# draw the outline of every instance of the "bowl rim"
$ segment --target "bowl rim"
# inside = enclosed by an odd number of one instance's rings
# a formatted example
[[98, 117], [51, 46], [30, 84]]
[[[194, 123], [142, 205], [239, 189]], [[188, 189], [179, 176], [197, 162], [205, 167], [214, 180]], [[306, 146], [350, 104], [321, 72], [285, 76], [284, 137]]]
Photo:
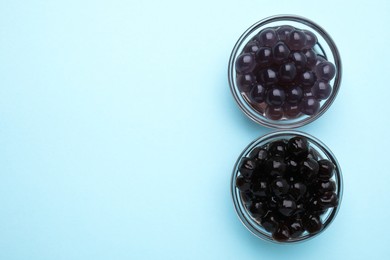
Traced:
[[[237, 159], [233, 169], [231, 177], [230, 190], [235, 210], [235, 211], [241, 222], [253, 235], [264, 240], [279, 244], [293, 244], [307, 241], [317, 236], [327, 229], [334, 220], [338, 213], [341, 205], [343, 194], [343, 178], [341, 168], [335, 156], [329, 148], [321, 141], [315, 137], [302, 131], [290, 130], [278, 130], [258, 137], [246, 146]], [[334, 177], [337, 181], [337, 193], [339, 202], [337, 207], [332, 208], [326, 220], [323, 224], [323, 228], [320, 232], [313, 234], [309, 234], [305, 236], [297, 238], [293, 240], [289, 240], [282, 242], [274, 240], [269, 234], [259, 232], [251, 223], [247, 218], [249, 215], [242, 212], [240, 207], [241, 203], [240, 196], [237, 196], [238, 191], [235, 185], [235, 180], [238, 175], [238, 167], [242, 158], [252, 150], [260, 143], [273, 138], [286, 136], [287, 135], [298, 135], [307, 138], [309, 142], [319, 146], [329, 159], [336, 165]]]
[[[291, 14], [281, 14], [279, 15], [269, 16], [255, 23], [246, 30], [244, 32], [237, 41], [234, 46], [229, 59], [228, 68], [228, 80], [231, 92], [235, 100], [239, 107], [250, 119], [259, 124], [269, 128], [286, 129], [292, 129], [300, 127], [310, 123], [322, 116], [329, 108], [335, 100], [340, 88], [342, 76], [342, 63], [338, 48], [329, 34], [319, 25], [313, 21], [305, 17]], [[241, 94], [236, 86], [234, 63], [241, 45], [242, 45], [249, 35], [261, 27], [274, 22], [279, 22], [281, 21], [290, 21], [303, 24], [313, 29], [323, 37], [329, 48], [334, 58], [336, 69], [336, 74], [332, 88], [333, 88], [331, 95], [320, 108], [320, 110], [315, 114], [307, 117], [299, 121], [287, 123], [291, 119], [281, 120], [271, 120], [264, 116], [258, 112], [248, 104], [244, 106], [242, 99], [240, 99]], [[321, 45], [318, 46], [323, 50]]]

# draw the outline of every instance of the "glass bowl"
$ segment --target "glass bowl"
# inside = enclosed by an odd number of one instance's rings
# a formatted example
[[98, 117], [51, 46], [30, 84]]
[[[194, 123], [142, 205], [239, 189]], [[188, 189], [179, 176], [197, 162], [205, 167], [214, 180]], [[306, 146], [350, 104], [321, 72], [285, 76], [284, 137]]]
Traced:
[[[330, 106], [333, 102], [339, 90], [341, 81], [342, 67], [339, 52], [333, 40], [325, 30], [314, 22], [306, 18], [294, 15], [278, 15], [266, 18], [254, 24], [244, 32], [238, 40], [233, 49], [230, 58], [228, 68], [228, 78], [231, 91], [235, 100], [243, 112], [252, 120], [266, 127], [284, 129], [290, 129], [302, 126], [315, 120], [323, 114]], [[329, 83], [332, 89], [329, 97], [325, 100], [320, 101], [318, 112], [308, 115], [301, 113], [295, 118], [288, 117], [284, 114], [282, 118], [277, 120], [273, 120], [266, 116], [265, 110], [266, 102], [256, 103], [250, 101], [249, 92], [241, 91], [238, 86], [237, 81], [237, 73], [235, 67], [237, 59], [242, 53], [247, 43], [251, 41], [259, 32], [266, 28], [272, 27], [276, 28], [283, 25], [287, 25], [312, 32], [318, 39], [317, 43], [313, 48], [315, 53], [322, 56], [334, 65], [336, 70], [335, 75]]]
[[[256, 236], [265, 240], [281, 244], [294, 243], [305, 241], [320, 234], [332, 223], [338, 212], [341, 204], [343, 189], [343, 183], [341, 169], [335, 157], [328, 147], [319, 140], [312, 136], [303, 132], [288, 130], [281, 131], [276, 131], [260, 137], [248, 145], [243, 151], [239, 157], [234, 167], [231, 180], [231, 192], [235, 210], [240, 220], [248, 230]], [[336, 189], [335, 192], [338, 197], [338, 204], [336, 207], [330, 208], [322, 215], [320, 217], [324, 227], [318, 233], [312, 234], [306, 231], [296, 238], [292, 238], [288, 240], [281, 242], [273, 239], [272, 234], [264, 229], [264, 227], [254, 218], [250, 214], [244, 204], [244, 200], [239, 189], [236, 186], [236, 179], [239, 175], [239, 166], [242, 158], [247, 157], [255, 148], [264, 146], [274, 141], [284, 139], [289, 139], [296, 136], [304, 136], [308, 141], [310, 148], [314, 150], [318, 157], [318, 160], [322, 159], [326, 159], [332, 162], [335, 166], [334, 174], [331, 179], [335, 182]]]

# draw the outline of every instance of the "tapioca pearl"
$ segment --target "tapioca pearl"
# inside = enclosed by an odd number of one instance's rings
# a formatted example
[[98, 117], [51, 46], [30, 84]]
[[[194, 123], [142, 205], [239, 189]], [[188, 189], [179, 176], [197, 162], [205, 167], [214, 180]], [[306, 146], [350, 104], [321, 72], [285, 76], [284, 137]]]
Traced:
[[279, 72], [279, 81], [284, 83], [293, 82], [297, 74], [297, 70], [294, 64], [295, 63], [287, 63], [280, 65]]
[[320, 104], [318, 100], [312, 97], [302, 99], [300, 104], [301, 112], [307, 115], [312, 115], [317, 114], [320, 108]]
[[273, 57], [272, 53], [272, 49], [269, 47], [262, 47], [258, 49], [256, 53], [256, 59], [257, 63], [260, 67], [264, 67], [269, 65], [270, 64], [271, 64]]
[[266, 110], [265, 111], [265, 116], [270, 119], [273, 120], [279, 120], [283, 118], [283, 109], [282, 107], [272, 106], [267, 106]]
[[315, 69], [317, 78], [318, 78], [324, 81], [329, 81], [334, 77], [336, 73], [336, 69], [334, 65], [331, 63], [327, 61], [325, 61], [318, 64]]
[[251, 53], [256, 54], [257, 52], [260, 48], [260, 46], [258, 42], [253, 40], [249, 42], [248, 42], [245, 47], [244, 50], [245, 53]]
[[286, 43], [288, 47], [292, 50], [302, 50], [305, 48], [306, 44], [306, 36], [304, 32], [300, 30], [294, 30], [290, 32], [286, 40]]
[[274, 29], [270, 28], [266, 28], [259, 33], [257, 39], [260, 45], [263, 46], [271, 47], [277, 42], [278, 38], [276, 33]]
[[298, 71], [303, 71], [305, 69], [307, 61], [307, 57], [301, 52], [297, 51], [295, 51], [290, 54], [290, 60], [294, 63], [297, 70]]
[[288, 61], [289, 53], [290, 55], [290, 50], [286, 45], [284, 42], [279, 41], [273, 48], [273, 62], [277, 64], [281, 64]]
[[285, 25], [283, 25], [279, 27], [276, 31], [276, 32], [278, 36], [279, 40], [284, 41], [286, 41], [287, 37], [288, 37], [289, 33], [295, 29], [293, 26]]
[[262, 84], [258, 84], [254, 85], [251, 91], [249, 96], [251, 101], [257, 103], [261, 103], [264, 101], [265, 101], [266, 90], [267, 88]]
[[317, 56], [315, 52], [313, 50], [309, 49], [310, 50], [307, 50], [303, 52], [306, 57], [306, 66], [307, 68], [311, 68], [315, 67], [317, 60]]
[[237, 84], [240, 91], [243, 92], [249, 92], [254, 84], [256, 84], [256, 80], [255, 76], [251, 73], [247, 73], [249, 74], [239, 74], [236, 79]]
[[267, 90], [266, 97], [266, 103], [272, 106], [281, 106], [285, 102], [286, 96], [283, 88], [282, 88], [278, 86], [275, 86]]
[[285, 102], [283, 106], [283, 112], [286, 117], [291, 119], [296, 118], [301, 114], [300, 104], [293, 104], [286, 102]]
[[252, 72], [256, 65], [255, 57], [254, 54], [250, 53], [243, 53], [238, 57], [236, 61], [235, 66], [237, 72], [243, 74]]
[[300, 78], [300, 82], [303, 88], [308, 87], [312, 87], [316, 81], [316, 75], [311, 71], [306, 71], [302, 73]]
[[332, 89], [332, 88], [329, 83], [322, 81], [316, 81], [312, 88], [312, 92], [315, 98], [321, 100], [326, 100], [331, 95]]
[[291, 104], [298, 104], [301, 100], [303, 96], [303, 91], [301, 87], [299, 86], [291, 86], [293, 87], [286, 88], [285, 91], [286, 97], [286, 101]]
[[304, 33], [306, 37], [306, 44], [304, 48], [307, 49], [313, 48], [317, 43], [317, 39], [316, 35], [312, 32], [308, 30], [303, 30]]

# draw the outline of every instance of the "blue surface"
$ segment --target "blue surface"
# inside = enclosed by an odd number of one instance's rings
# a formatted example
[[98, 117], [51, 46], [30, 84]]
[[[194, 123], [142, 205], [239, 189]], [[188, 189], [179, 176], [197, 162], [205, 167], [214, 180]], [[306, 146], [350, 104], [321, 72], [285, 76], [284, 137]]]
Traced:
[[[388, 206], [390, 175], [386, 165], [388, 160], [389, 94], [390, 1], [369, 1], [351, 5], [348, 1], [327, 1], [316, 4], [312, 1], [161, 1], [2, 1], [0, 8], [0, 259], [239, 259], [330, 259], [388, 259], [388, 247], [390, 210]], [[245, 146], [255, 138], [270, 131], [248, 120], [234, 102], [227, 84], [227, 63], [233, 45], [244, 30], [259, 19], [279, 13], [294, 13], [313, 19], [331, 34], [338, 46], [343, 59], [344, 75], [341, 90], [333, 106], [317, 121], [301, 129], [319, 138], [329, 146], [338, 158], [343, 170], [345, 185], [343, 203], [336, 221], [321, 236], [302, 244], [282, 246], [262, 241], [249, 233], [235, 215], [229, 191], [231, 170], [237, 157]]]

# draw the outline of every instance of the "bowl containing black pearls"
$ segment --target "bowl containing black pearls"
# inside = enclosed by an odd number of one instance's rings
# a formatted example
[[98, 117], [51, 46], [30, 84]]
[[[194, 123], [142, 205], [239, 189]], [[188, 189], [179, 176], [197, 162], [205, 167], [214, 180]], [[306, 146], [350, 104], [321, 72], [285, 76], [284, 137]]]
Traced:
[[341, 169], [333, 153], [319, 140], [305, 133], [297, 131], [285, 130], [271, 133], [258, 138], [245, 148], [239, 157], [234, 167], [231, 180], [231, 191], [235, 209], [241, 221], [247, 229], [259, 238], [278, 243], [294, 243], [307, 240], [321, 233], [329, 226], [336, 216], [342, 199], [343, 186]]
[[321, 116], [332, 104], [338, 92], [341, 81], [341, 59], [337, 48], [333, 40], [325, 30], [314, 22], [306, 18], [294, 15], [278, 15], [261, 20], [245, 31], [234, 46], [229, 62], [228, 75], [230, 88], [234, 98], [240, 108], [249, 118], [262, 125], [273, 128], [286, 129], [296, 128], [309, 123]]

